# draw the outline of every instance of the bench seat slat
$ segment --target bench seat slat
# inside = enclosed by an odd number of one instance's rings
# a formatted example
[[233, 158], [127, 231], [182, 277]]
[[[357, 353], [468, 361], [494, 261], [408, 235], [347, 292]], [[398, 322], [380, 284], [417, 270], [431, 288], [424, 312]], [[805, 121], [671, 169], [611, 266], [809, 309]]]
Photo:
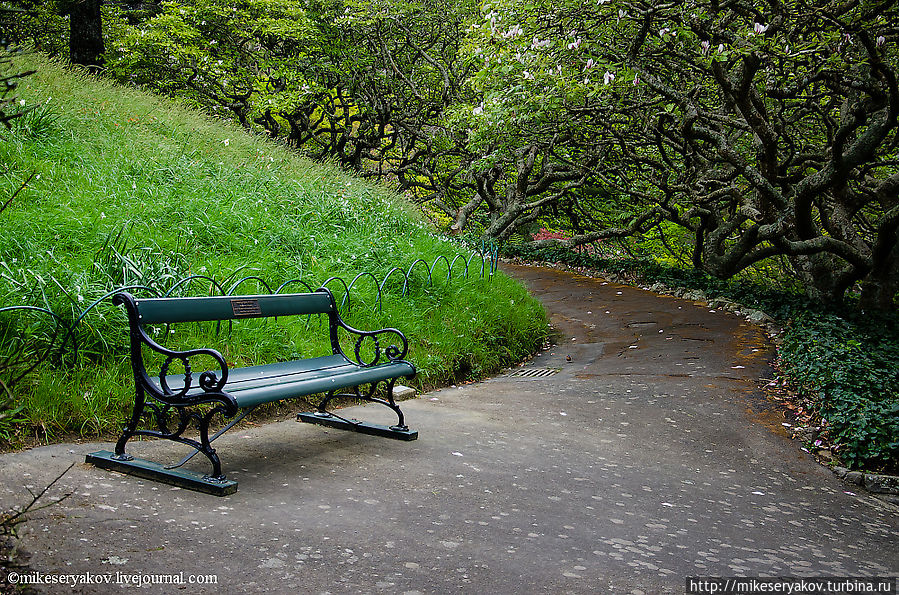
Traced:
[[[239, 407], [245, 408], [268, 402], [326, 392], [413, 374], [415, 369], [407, 362], [397, 362], [366, 368], [351, 362], [341, 355], [332, 355], [301, 360], [231, 369], [225, 391], [234, 397]], [[198, 386], [187, 394], [191, 396], [204, 392]], [[178, 384], [178, 380], [169, 380], [175, 388]], [[154, 383], [159, 385], [158, 379], [153, 378]]]
[[228, 387], [254, 380], [268, 378], [273, 379], [282, 376], [321, 370], [326, 372], [339, 369], [348, 366], [358, 367], [340, 354], [316, 357], [307, 359], [252, 366], [240, 368], [233, 368], [229, 370]]
[[297, 374], [294, 378], [281, 377], [274, 382], [267, 385], [253, 387], [242, 390], [229, 386], [228, 391], [235, 399], [239, 407], [244, 408], [284, 399], [312, 395], [390, 379], [400, 376], [413, 375], [415, 370], [410, 364], [403, 362], [397, 362], [366, 368], [352, 366], [337, 374], [332, 372], [323, 374], [314, 372]]

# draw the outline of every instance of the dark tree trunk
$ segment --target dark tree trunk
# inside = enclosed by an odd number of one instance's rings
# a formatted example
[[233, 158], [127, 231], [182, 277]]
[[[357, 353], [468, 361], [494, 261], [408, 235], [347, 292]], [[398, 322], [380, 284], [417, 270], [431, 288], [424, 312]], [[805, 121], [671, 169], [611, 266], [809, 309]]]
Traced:
[[74, 0], [70, 6], [70, 59], [72, 63], [90, 67], [97, 67], [102, 65], [105, 50], [102, 31], [101, 0]]

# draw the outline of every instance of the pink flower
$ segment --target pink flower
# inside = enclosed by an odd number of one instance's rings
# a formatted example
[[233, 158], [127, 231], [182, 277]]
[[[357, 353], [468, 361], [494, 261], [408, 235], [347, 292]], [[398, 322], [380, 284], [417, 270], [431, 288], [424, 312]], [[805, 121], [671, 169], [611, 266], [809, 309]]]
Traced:
[[770, 25], [763, 25], [760, 23], [756, 22], [754, 25], [754, 30], [755, 34], [759, 34], [759, 35], [763, 34], [768, 30], [769, 26]]

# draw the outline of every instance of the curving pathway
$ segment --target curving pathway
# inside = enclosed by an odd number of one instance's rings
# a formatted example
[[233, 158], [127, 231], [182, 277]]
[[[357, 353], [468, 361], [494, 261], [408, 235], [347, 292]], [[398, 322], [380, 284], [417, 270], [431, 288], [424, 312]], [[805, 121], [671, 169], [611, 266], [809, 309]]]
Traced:
[[[899, 516], [896, 508], [848, 488], [789, 441], [757, 389], [772, 354], [762, 331], [737, 317], [698, 304], [560, 271], [506, 265], [506, 272], [525, 281], [544, 302], [560, 335], [555, 346], [512, 373], [479, 383], [436, 391], [404, 404], [410, 425], [421, 432], [418, 442], [403, 443], [286, 421], [236, 430], [218, 442], [225, 466], [241, 483], [236, 495], [220, 499], [106, 472], [80, 463], [60, 481], [73, 496], [27, 523], [23, 545], [33, 553], [31, 568], [46, 574], [65, 573], [216, 574], [216, 587], [189, 586], [190, 592], [417, 593], [684, 593], [686, 576], [899, 576]], [[27, 499], [23, 484], [40, 487], [100, 444], [65, 444], [0, 456], [0, 509]], [[176, 458], [170, 445], [148, 442], [138, 445], [148, 457]], [[84, 593], [107, 593], [116, 589], [97, 585], [78, 587]], [[370, 408], [348, 414], [369, 418], [379, 414]], [[170, 586], [140, 592], [176, 593]]]

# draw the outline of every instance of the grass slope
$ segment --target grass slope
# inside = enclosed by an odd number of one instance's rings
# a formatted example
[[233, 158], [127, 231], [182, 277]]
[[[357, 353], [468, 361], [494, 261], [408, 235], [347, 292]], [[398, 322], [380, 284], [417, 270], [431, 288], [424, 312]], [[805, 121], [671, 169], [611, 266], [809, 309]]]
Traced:
[[[425, 265], [413, 267], [406, 297], [403, 274], [391, 275], [379, 305], [375, 281], [364, 275], [352, 290], [346, 318], [356, 328], [400, 327], [412, 341], [409, 358], [418, 366], [420, 386], [491, 373], [533, 351], [546, 336], [546, 314], [521, 286], [500, 274], [482, 279], [477, 256], [464, 280], [459, 260], [448, 281], [446, 263], [461, 255], [470, 259], [468, 248], [435, 235], [412, 209], [388, 191], [325, 165], [314, 164], [263, 138], [214, 121], [173, 102], [67, 70], [38, 56], [21, 59], [20, 67], [38, 70], [17, 89], [18, 98], [34, 109], [0, 140], [0, 205], [34, 173], [28, 185], [0, 215], [0, 306], [24, 304], [47, 307], [68, 321], [78, 317], [90, 303], [119, 286], [148, 285], [163, 291], [190, 274], [211, 276], [226, 289], [243, 277], [258, 277], [273, 287], [298, 277], [314, 288], [334, 275], [349, 281], [365, 270], [379, 281], [394, 267], [408, 268], [418, 258], [436, 264], [431, 283]], [[78, 360], [57, 352], [11, 390], [20, 408], [17, 423], [0, 419], [0, 436], [10, 441], [36, 431], [43, 437], [71, 431], [94, 434], [120, 426], [131, 398], [124, 316], [106, 300], [78, 325]], [[234, 363], [247, 364], [327, 352], [315, 319], [270, 322], [246, 321], [230, 334], [188, 324], [167, 338], [169, 347], [197, 347], [215, 343]], [[47, 316], [0, 315], [0, 341], [8, 359], [0, 352], [0, 376], [14, 377], [16, 367], [7, 356], [15, 347], [53, 333]], [[179, 289], [195, 295], [209, 293], [211, 283], [200, 279]], [[236, 293], [264, 292], [260, 282], [252, 278], [241, 284]], [[328, 285], [341, 301], [344, 287], [335, 281]]]

